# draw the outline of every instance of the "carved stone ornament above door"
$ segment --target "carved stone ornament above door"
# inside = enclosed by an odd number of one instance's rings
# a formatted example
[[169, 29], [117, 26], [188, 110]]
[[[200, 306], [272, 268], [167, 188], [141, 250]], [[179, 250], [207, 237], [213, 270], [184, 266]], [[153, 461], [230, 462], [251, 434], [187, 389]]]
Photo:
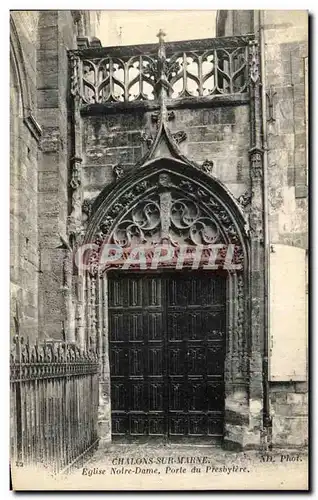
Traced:
[[147, 242], [153, 245], [160, 244], [164, 239], [173, 245], [177, 246], [181, 244], [204, 245], [215, 243], [220, 241], [221, 237], [218, 225], [212, 218], [207, 216], [195, 201], [188, 198], [183, 198], [176, 192], [166, 191], [145, 199], [136, 204], [129, 213], [124, 215], [118, 223], [112, 235], [112, 240], [115, 244], [125, 247]]
[[[139, 162], [126, 175], [117, 175], [116, 186], [105, 188], [94, 203], [85, 239], [89, 244], [94, 243], [100, 249], [105, 243], [117, 245], [123, 248], [128, 248], [145, 244], [154, 246], [164, 242], [177, 247], [184, 245], [195, 247], [212, 245], [220, 243], [236, 245], [241, 260], [247, 259], [245, 241], [247, 223], [242, 209], [226, 187], [212, 175], [213, 161], [207, 159], [202, 166], [192, 161], [183, 154], [179, 147], [181, 139], [186, 140], [186, 134], [181, 131], [177, 134], [172, 133], [168, 125], [170, 120], [175, 118], [167, 108], [168, 88], [165, 61], [166, 56], [163, 36], [160, 32], [158, 53], [159, 61], [158, 81], [156, 85], [160, 109], [156, 121], [156, 132], [149, 144], [149, 148]], [[99, 249], [95, 248], [93, 258], [98, 260]]]
[[[186, 174], [186, 167], [171, 161], [159, 160], [139, 171], [139, 180], [132, 174], [118, 184], [119, 188], [117, 193], [110, 192], [106, 199], [95, 202], [98, 206], [90, 221], [86, 238], [86, 243], [92, 243], [96, 246], [90, 260], [93, 266], [105, 243], [119, 246], [126, 250], [142, 245], [149, 248], [166, 243], [176, 248], [186, 246], [195, 248], [218, 244], [234, 244], [236, 262], [243, 262], [247, 257], [245, 240], [246, 236], [244, 215], [234, 198], [229, 198], [229, 204], [222, 200], [222, 196], [230, 197], [228, 193], [223, 192], [219, 182], [215, 181], [217, 189], [209, 185], [211, 177], [201, 171]], [[165, 164], [170, 168], [165, 170], [161, 167]], [[209, 181], [204, 185], [207, 177]], [[238, 212], [235, 217], [234, 210]]]

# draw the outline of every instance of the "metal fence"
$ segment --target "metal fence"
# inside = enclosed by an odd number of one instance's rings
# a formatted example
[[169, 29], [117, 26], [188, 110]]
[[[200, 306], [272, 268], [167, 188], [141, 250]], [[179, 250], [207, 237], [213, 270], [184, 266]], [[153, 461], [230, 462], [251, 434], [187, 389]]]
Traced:
[[11, 352], [10, 369], [10, 380], [11, 390], [10, 394], [11, 460], [18, 467], [41, 464], [56, 473], [66, 469], [97, 444], [98, 388], [98, 360], [97, 353], [89, 350], [84, 352], [76, 346], [60, 342], [46, 342], [32, 346], [18, 335], [14, 340], [14, 345]]

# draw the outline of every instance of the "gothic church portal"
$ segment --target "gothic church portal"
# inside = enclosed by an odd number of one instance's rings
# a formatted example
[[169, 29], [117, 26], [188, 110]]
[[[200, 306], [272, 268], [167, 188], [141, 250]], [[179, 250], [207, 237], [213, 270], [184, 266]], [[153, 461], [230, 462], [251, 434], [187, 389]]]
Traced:
[[[241, 449], [269, 446], [304, 446], [307, 442], [306, 252], [307, 244], [307, 15], [298, 12], [218, 11], [215, 38], [173, 41], [160, 29], [156, 43], [103, 47], [96, 35], [100, 13], [92, 11], [15, 11], [10, 14], [11, 94], [11, 333], [11, 450], [17, 460], [53, 461], [57, 470], [62, 470], [97, 446], [112, 441], [158, 441], [201, 443]], [[108, 265], [103, 261], [105, 244], [120, 255]], [[292, 279], [288, 265], [296, 266], [299, 271]], [[165, 247], [171, 258], [155, 253]], [[141, 249], [142, 261], [136, 262], [136, 248]], [[76, 255], [84, 258], [79, 267]]]

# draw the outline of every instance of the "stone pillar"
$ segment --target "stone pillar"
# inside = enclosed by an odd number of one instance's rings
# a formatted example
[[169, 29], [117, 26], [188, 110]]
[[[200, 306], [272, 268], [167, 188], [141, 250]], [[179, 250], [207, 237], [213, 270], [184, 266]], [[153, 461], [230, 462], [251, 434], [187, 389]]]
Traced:
[[65, 337], [65, 341], [71, 343], [75, 343], [76, 339], [75, 334], [75, 311], [73, 298], [72, 281], [73, 268], [72, 259], [73, 255], [70, 249], [64, 249], [63, 272], [63, 279], [63, 287], [65, 306], [65, 318], [64, 327]]
[[100, 301], [100, 349], [99, 353], [101, 366], [100, 373], [99, 412], [98, 423], [99, 421], [99, 434], [101, 446], [106, 442], [111, 441], [111, 413], [110, 390], [110, 377], [109, 354], [109, 336], [108, 313], [108, 283], [107, 274], [103, 273], [99, 278]]
[[[43, 130], [41, 147], [42, 152], [38, 168], [38, 239], [40, 254], [40, 266], [38, 296], [39, 335], [51, 339], [62, 340], [64, 334], [68, 336], [68, 330], [71, 323], [71, 283], [69, 279], [69, 271], [65, 253], [69, 246], [67, 234], [68, 199], [68, 172], [69, 162], [68, 153], [69, 132], [68, 125], [67, 98], [69, 90], [68, 85], [68, 68], [67, 49], [75, 46], [75, 35], [72, 30], [73, 23], [70, 11], [44, 11], [39, 11], [37, 58], [36, 64], [38, 72], [37, 85], [37, 118]], [[65, 30], [65, 25], [69, 25], [70, 30]]]
[[[80, 94], [80, 77], [79, 66], [80, 62], [78, 57], [71, 53], [70, 58], [71, 83], [72, 107], [73, 123], [72, 121], [73, 155], [70, 161], [70, 177], [69, 184], [71, 199], [71, 209], [67, 221], [67, 228], [70, 245], [74, 255], [81, 244], [84, 231], [82, 216], [83, 191], [82, 186], [82, 120], [80, 114], [81, 99]], [[76, 268], [73, 263], [72, 275], [74, 284], [73, 289], [73, 299], [76, 311], [75, 318], [75, 322], [76, 340], [83, 350], [87, 347], [87, 340], [85, 328], [85, 303], [86, 297], [85, 292], [87, 283], [85, 278], [85, 274], [82, 269]]]
[[76, 340], [79, 345], [84, 349], [85, 343], [85, 326], [84, 317], [85, 305], [84, 300], [85, 302], [85, 276], [80, 270], [77, 275], [76, 285], [74, 292], [74, 299], [76, 303], [75, 308], [75, 322]]
[[250, 318], [251, 326], [250, 351], [249, 374], [250, 379], [249, 390], [250, 429], [247, 434], [246, 439], [247, 446], [259, 446], [262, 426], [263, 404], [263, 377], [262, 368], [264, 333], [264, 252], [263, 229], [263, 152], [261, 146], [261, 101], [260, 96], [261, 85], [259, 71], [259, 53], [257, 41], [252, 41], [250, 47], [250, 109], [251, 148], [249, 152], [250, 166], [251, 192], [252, 192], [249, 225], [250, 223], [251, 255], [251, 281], [250, 296], [251, 314]]
[[227, 296], [227, 347], [225, 371], [225, 426], [224, 447], [228, 449], [243, 449], [246, 445], [246, 435], [249, 425], [248, 382], [247, 363], [249, 322], [246, 295], [248, 294], [247, 269], [240, 271], [230, 270], [228, 275]]

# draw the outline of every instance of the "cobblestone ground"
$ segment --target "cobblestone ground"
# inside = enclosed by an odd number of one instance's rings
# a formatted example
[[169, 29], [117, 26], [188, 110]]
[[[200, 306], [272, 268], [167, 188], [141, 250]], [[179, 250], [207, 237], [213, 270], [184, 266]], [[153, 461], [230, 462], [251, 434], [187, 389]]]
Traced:
[[240, 452], [226, 451], [218, 447], [192, 445], [160, 444], [155, 445], [133, 444], [112, 444], [99, 448], [85, 466], [79, 469], [69, 477], [84, 489], [94, 488], [107, 490], [160, 489], [183, 489], [187, 490], [198, 489], [268, 489], [307, 490], [307, 470], [308, 464], [306, 452], [294, 450], [277, 450], [266, 453], [256, 451]]

